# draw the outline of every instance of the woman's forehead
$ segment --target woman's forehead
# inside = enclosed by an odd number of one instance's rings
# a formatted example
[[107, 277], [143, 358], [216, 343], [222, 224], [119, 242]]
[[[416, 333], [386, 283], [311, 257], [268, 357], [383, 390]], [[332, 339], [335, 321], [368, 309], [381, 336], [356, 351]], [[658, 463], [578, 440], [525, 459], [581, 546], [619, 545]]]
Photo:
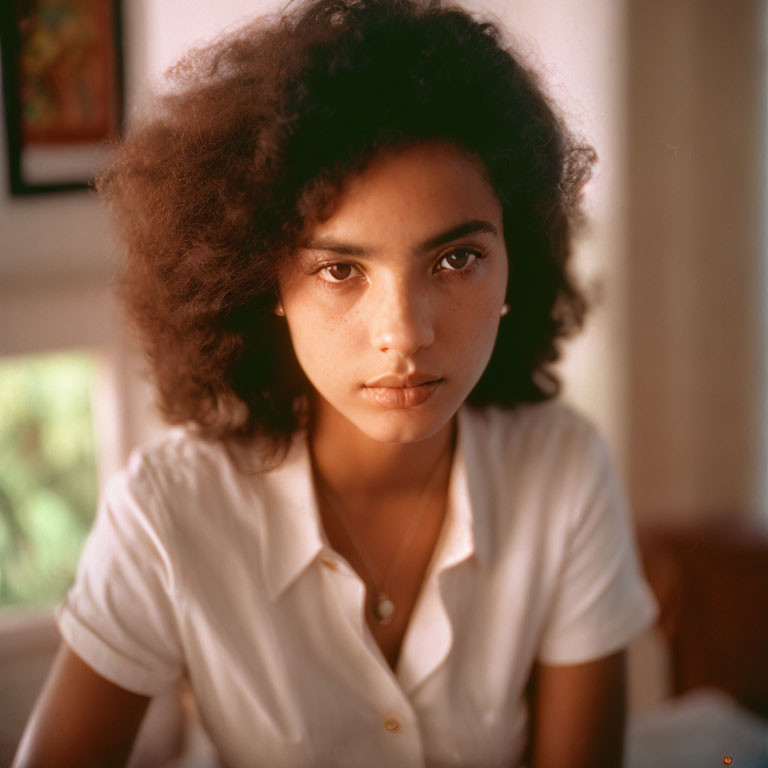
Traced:
[[451, 228], [473, 221], [486, 221], [493, 227], [500, 230], [501, 206], [480, 161], [464, 151], [451, 145], [431, 143], [411, 146], [377, 155], [359, 172], [345, 179], [324, 217], [307, 221], [302, 238], [302, 242], [353, 236], [359, 240], [358, 245], [364, 246], [367, 239], [397, 236], [398, 232], [411, 235], [420, 242], [434, 238]]

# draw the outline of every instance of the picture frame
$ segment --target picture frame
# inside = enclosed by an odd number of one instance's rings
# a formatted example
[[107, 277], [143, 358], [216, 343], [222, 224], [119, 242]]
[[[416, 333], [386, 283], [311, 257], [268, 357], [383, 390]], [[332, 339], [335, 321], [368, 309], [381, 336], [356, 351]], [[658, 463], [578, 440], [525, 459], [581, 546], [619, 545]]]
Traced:
[[24, 195], [87, 188], [106, 153], [107, 141], [121, 132], [123, 116], [122, 0], [4, 0], [0, 5], [0, 47], [2, 55], [2, 84], [6, 134], [8, 182], [11, 195]]

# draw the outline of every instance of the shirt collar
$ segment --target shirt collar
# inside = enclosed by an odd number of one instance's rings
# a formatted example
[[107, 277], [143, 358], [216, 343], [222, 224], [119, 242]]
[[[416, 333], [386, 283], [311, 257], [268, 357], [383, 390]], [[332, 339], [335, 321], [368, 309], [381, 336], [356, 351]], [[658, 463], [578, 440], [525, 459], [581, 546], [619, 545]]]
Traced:
[[[279, 466], [264, 475], [263, 520], [265, 534], [260, 541], [260, 560], [264, 580], [270, 599], [274, 601], [292, 584], [328, 544], [321, 523], [312, 478], [311, 466], [305, 432], [297, 431], [286, 458]], [[480, 416], [463, 405], [457, 414], [458, 424], [457, 443], [451, 473], [446, 521], [434, 562], [435, 573], [451, 567], [474, 555], [480, 562], [484, 561], [489, 550], [488, 479], [481, 471], [487, 446], [480, 437], [477, 422]]]
[[265, 534], [260, 540], [260, 561], [269, 598], [274, 601], [290, 586], [327, 545], [319, 516], [305, 431], [297, 431], [294, 435], [288, 454], [279, 466], [264, 475], [264, 492], [263, 521]]
[[463, 548], [471, 550], [464, 557], [473, 555], [480, 564], [487, 563], [491, 550], [491, 502], [494, 492], [491, 469], [497, 464], [493, 456], [489, 455], [493, 448], [489, 440], [487, 419], [488, 413], [475, 410], [464, 404], [457, 413], [458, 425], [457, 449], [452, 472], [448, 511], [456, 528], [464, 531], [463, 535], [469, 543]]
[[[442, 595], [440, 576], [443, 572], [467, 562], [482, 565], [488, 554], [489, 521], [487, 504], [490, 479], [488, 458], [482, 452], [488, 442], [479, 434], [482, 430], [481, 416], [464, 407], [458, 412], [458, 437], [451, 474], [445, 523], [422, 592], [411, 617], [395, 674], [409, 696], [444, 664], [452, 648], [454, 635], [453, 623]], [[484, 474], [478, 471], [485, 467]]]

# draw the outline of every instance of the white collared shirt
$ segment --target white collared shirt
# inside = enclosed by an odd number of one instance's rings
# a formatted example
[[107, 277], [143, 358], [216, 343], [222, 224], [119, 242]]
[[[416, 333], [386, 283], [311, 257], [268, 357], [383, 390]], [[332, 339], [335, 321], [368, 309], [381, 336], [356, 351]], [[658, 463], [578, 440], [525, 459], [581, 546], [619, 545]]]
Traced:
[[605, 446], [588, 423], [558, 403], [515, 408], [461, 409], [444, 527], [405, 637], [395, 673], [389, 668], [363, 618], [364, 584], [345, 560], [331, 548], [320, 524], [304, 433], [297, 433], [286, 461], [269, 472], [247, 475], [235, 468], [224, 448], [179, 429], [132, 456], [129, 466], [110, 483], [80, 563], [76, 584], [56, 611], [60, 629], [69, 646], [101, 675], [130, 691], [152, 696], [185, 674], [193, 687], [205, 725], [225, 765], [234, 768], [330, 767], [405, 768], [452, 766], [487, 768], [517, 765], [525, 743], [527, 716], [523, 693], [533, 662], [573, 665], [620, 650], [655, 617], [655, 604], [639, 572], [626, 504]]

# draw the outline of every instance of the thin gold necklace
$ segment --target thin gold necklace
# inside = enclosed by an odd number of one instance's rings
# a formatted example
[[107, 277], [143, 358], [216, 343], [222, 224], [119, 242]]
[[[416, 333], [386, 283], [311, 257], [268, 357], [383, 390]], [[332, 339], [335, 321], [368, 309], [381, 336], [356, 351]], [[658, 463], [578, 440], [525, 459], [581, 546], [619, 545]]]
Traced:
[[397, 610], [387, 588], [400, 565], [412, 542], [427, 507], [431, 491], [437, 478], [445, 457], [441, 455], [430, 475], [419, 502], [415, 515], [412, 517], [404, 537], [383, 578], [379, 579], [377, 571], [364, 544], [343, 513], [338, 498], [322, 483], [317, 484], [326, 502], [327, 508], [331, 510], [346, 532], [367, 572], [370, 583], [375, 587], [371, 603], [371, 611], [378, 624], [385, 625], [391, 623]]

